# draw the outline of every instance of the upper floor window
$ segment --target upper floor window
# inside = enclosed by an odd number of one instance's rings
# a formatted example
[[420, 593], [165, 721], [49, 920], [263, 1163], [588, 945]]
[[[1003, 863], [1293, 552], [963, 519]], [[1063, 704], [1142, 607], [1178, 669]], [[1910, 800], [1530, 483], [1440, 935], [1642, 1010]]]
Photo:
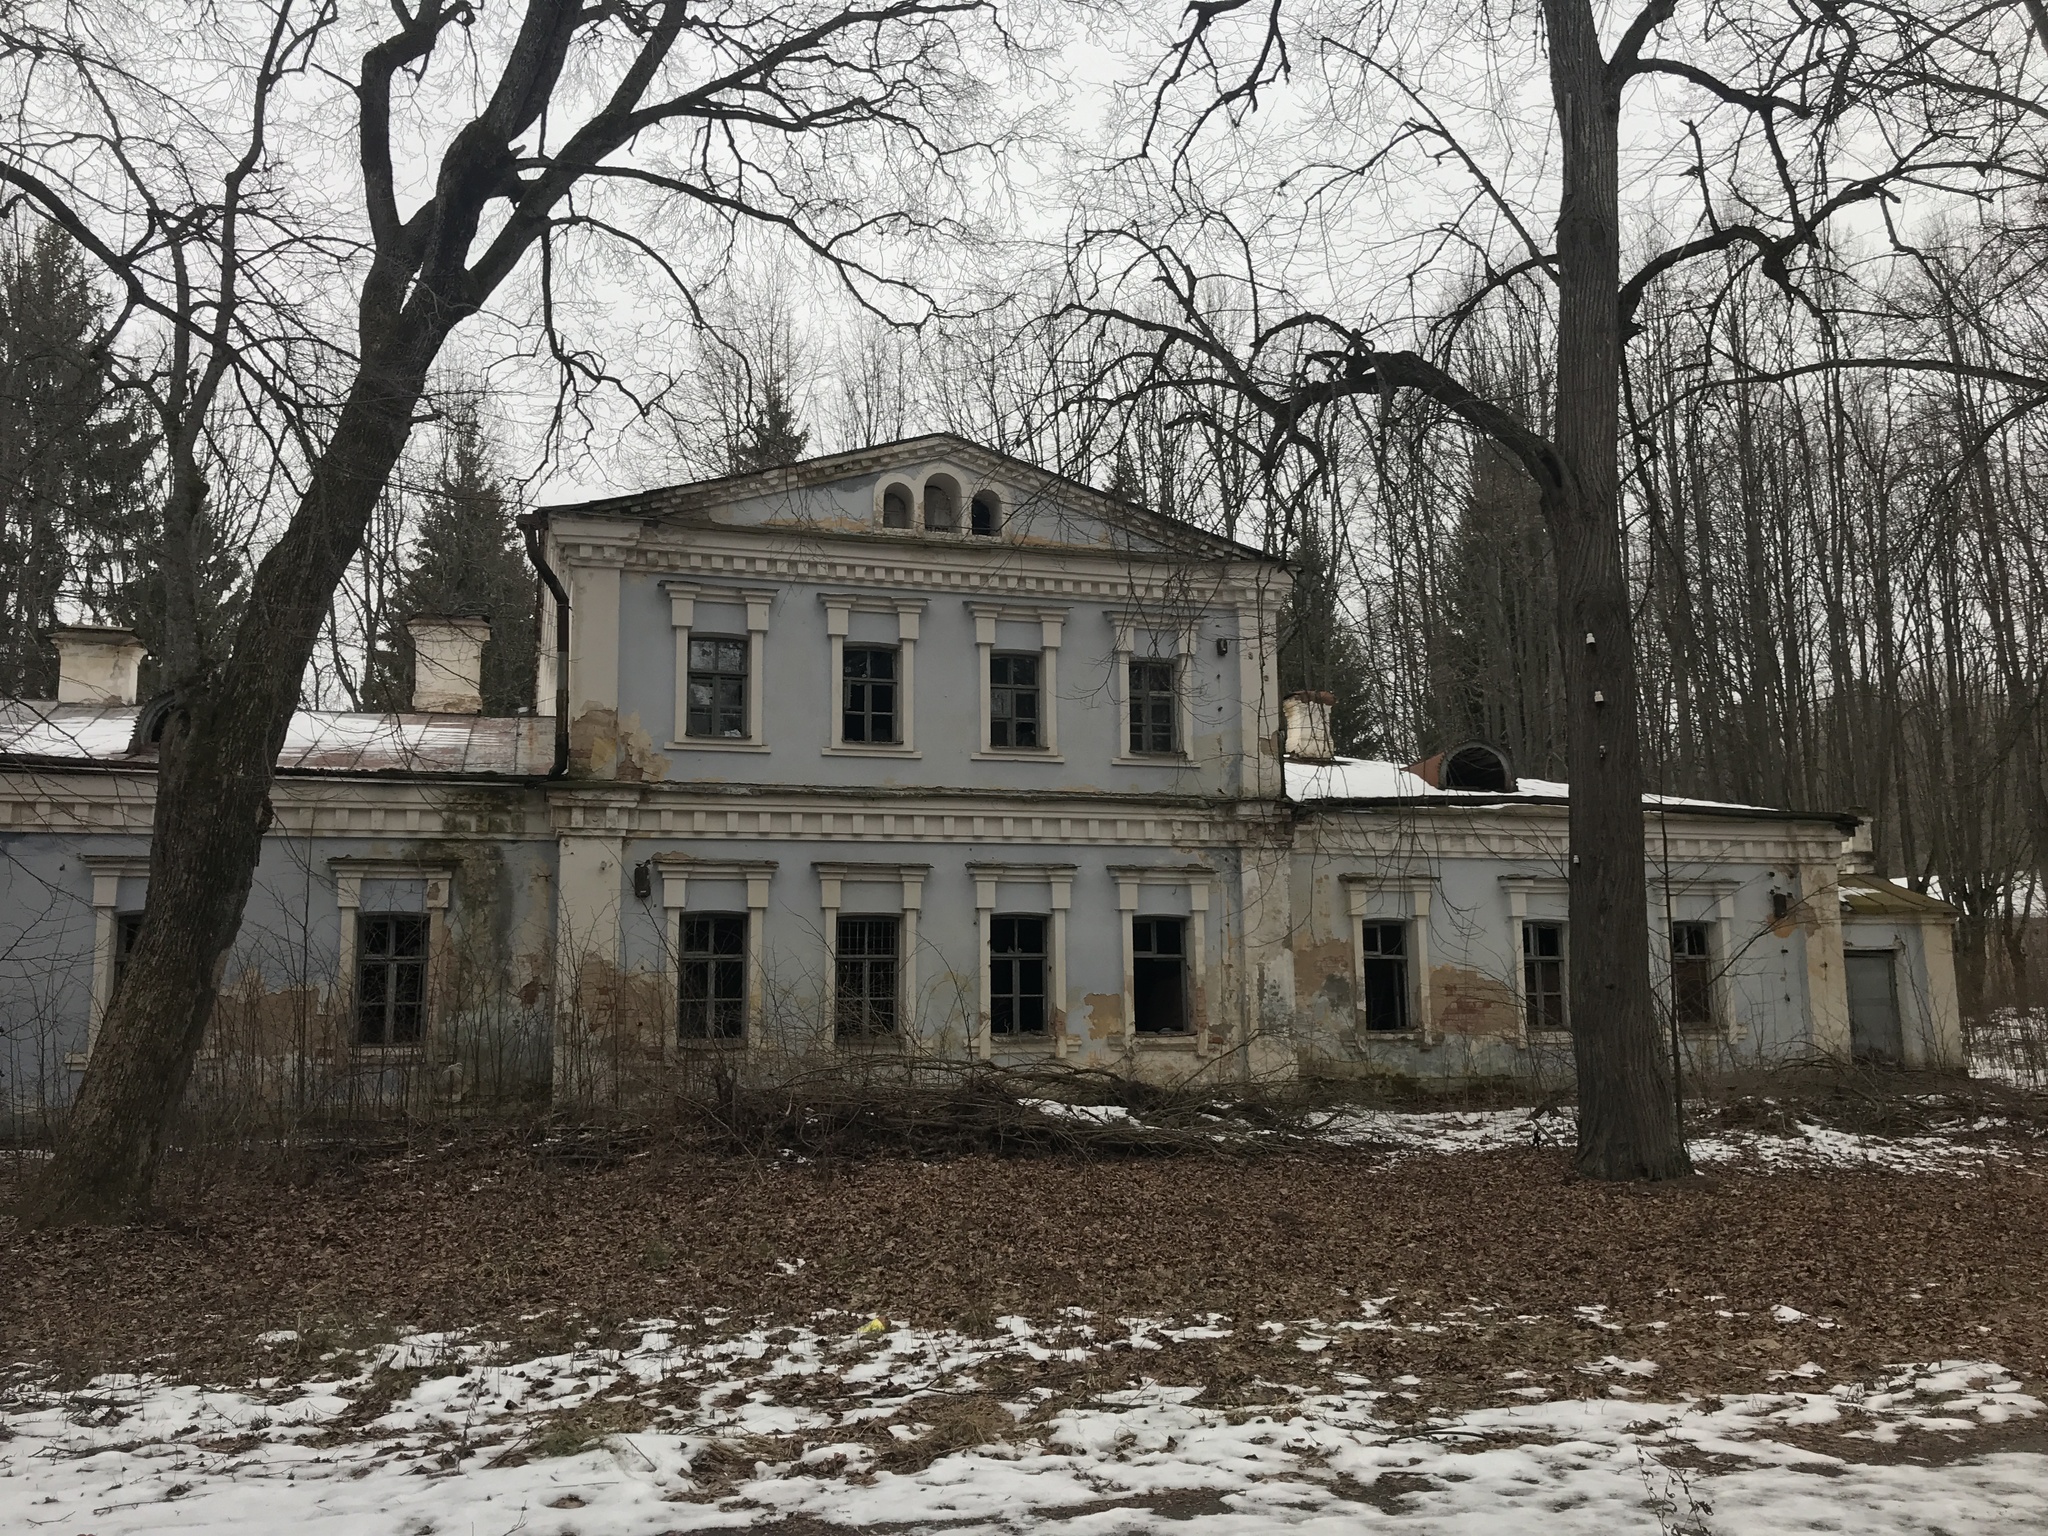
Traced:
[[1130, 751], [1135, 754], [1172, 754], [1178, 750], [1177, 729], [1178, 710], [1174, 659], [1133, 657], [1129, 664], [1129, 690], [1128, 695]]
[[842, 740], [847, 743], [868, 744], [894, 744], [898, 742], [898, 651], [893, 647], [845, 646], [842, 667]]
[[885, 528], [908, 529], [913, 526], [913, 518], [911, 494], [907, 488], [900, 486], [890, 486], [884, 492], [882, 506], [882, 523]]
[[688, 704], [686, 730], [688, 736], [742, 739], [748, 734], [746, 691], [749, 643], [748, 639], [692, 636], [688, 643]]
[[1369, 1031], [1405, 1031], [1408, 1027], [1408, 967], [1405, 922], [1367, 922], [1363, 925], [1361, 995], [1365, 1026]]
[[996, 653], [990, 657], [990, 700], [989, 747], [996, 749], [1039, 749], [1042, 745], [1041, 729], [1040, 655], [1029, 653]]
[[924, 492], [924, 521], [928, 531], [955, 531], [959, 522], [958, 496], [949, 478], [935, 478], [926, 484]]
[[422, 1037], [425, 1012], [425, 972], [428, 917], [419, 913], [358, 913], [356, 988], [357, 1041], [368, 1046], [416, 1045]]
[[743, 914], [684, 914], [680, 917], [678, 955], [678, 1035], [683, 1040], [737, 1039], [743, 1035], [746, 1003], [745, 973], [747, 916]]
[[1682, 1026], [1704, 1026], [1713, 1024], [1712, 993], [1712, 958], [1709, 925], [1703, 922], [1677, 922], [1672, 925], [1671, 938], [1672, 962], [1672, 1002], [1676, 1021]]
[[1522, 929], [1523, 972], [1527, 1027], [1530, 1032], [1563, 1032], [1569, 1028], [1565, 980], [1564, 925], [1556, 922], [1523, 922]]
[[973, 534], [983, 536], [995, 536], [1000, 530], [1000, 503], [992, 492], [983, 491], [975, 495], [972, 502], [970, 527]]

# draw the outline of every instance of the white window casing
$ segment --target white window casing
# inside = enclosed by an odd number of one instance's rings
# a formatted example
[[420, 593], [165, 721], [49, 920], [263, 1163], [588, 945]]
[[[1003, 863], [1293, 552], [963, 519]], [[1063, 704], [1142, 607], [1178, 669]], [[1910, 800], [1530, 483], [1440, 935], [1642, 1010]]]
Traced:
[[[338, 856], [327, 860], [334, 883], [340, 927], [337, 975], [332, 998], [339, 1006], [341, 1048], [345, 1052], [372, 1052], [381, 1054], [430, 1053], [434, 1047], [441, 1011], [440, 1002], [448, 939], [446, 916], [453, 874], [446, 866], [425, 866], [410, 862]], [[365, 880], [424, 881], [422, 913], [427, 918], [425, 1008], [420, 1040], [417, 1045], [363, 1045], [356, 1042], [356, 948], [362, 884]]]
[[765, 1001], [765, 930], [770, 888], [778, 862], [771, 860], [706, 860], [679, 854], [657, 854], [652, 861], [661, 879], [667, 966], [669, 1028], [664, 1031], [666, 1053], [672, 1055], [680, 1048], [674, 1025], [679, 1006], [682, 919], [689, 907], [690, 881], [744, 882], [746, 890], [745, 1006], [740, 1045], [751, 1051], [762, 1046], [760, 1023]]
[[[665, 581], [661, 584], [670, 597], [675, 651], [676, 674], [672, 736], [667, 745], [669, 750], [766, 752], [764, 690], [765, 644], [775, 592], [771, 590], [725, 588], [687, 581]], [[699, 603], [741, 607], [745, 609], [748, 645], [746, 689], [747, 736], [742, 740], [688, 736], [689, 646]]]
[[[1156, 766], [1192, 761], [1195, 720], [1189, 667], [1195, 638], [1187, 620], [1170, 621], [1160, 614], [1113, 609], [1107, 614], [1114, 629], [1114, 663], [1111, 693], [1117, 718], [1117, 741], [1112, 763], [1124, 766]], [[1176, 750], [1170, 754], [1134, 753], [1131, 748], [1129, 716], [1130, 667], [1134, 658], [1171, 660], [1175, 703]], [[1141, 632], [1151, 637], [1142, 652], [1138, 643]]]
[[1069, 864], [1003, 864], [975, 862], [967, 866], [975, 881], [979, 980], [974, 1047], [981, 1060], [990, 1060], [993, 1053], [990, 944], [992, 920], [998, 909], [1029, 913], [1037, 910], [1028, 903], [1011, 908], [999, 907], [1000, 885], [1027, 885], [1045, 889], [1050, 929], [1048, 953], [1047, 1031], [1055, 1059], [1065, 1059], [1069, 1052], [1066, 940], [1075, 865]]
[[[853, 594], [822, 594], [820, 600], [826, 609], [829, 644], [828, 741], [824, 754], [919, 758], [915, 740], [915, 650], [926, 601], [922, 599], [891, 598]], [[890, 744], [847, 743], [843, 740], [844, 658], [851, 618], [854, 612], [894, 614], [896, 621], [896, 644], [899, 656], [897, 687], [898, 742]]]
[[823, 1016], [827, 1040], [837, 1045], [836, 1008], [837, 929], [846, 884], [897, 885], [900, 895], [898, 1040], [904, 1048], [914, 1047], [919, 1037], [917, 955], [918, 927], [923, 885], [931, 866], [927, 864], [817, 862], [812, 865], [819, 881], [824, 951]]
[[[969, 601], [966, 605], [975, 622], [978, 665], [980, 679], [979, 738], [972, 756], [978, 760], [1063, 762], [1058, 740], [1058, 659], [1068, 608], [1029, 604]], [[998, 639], [998, 624], [1004, 621], [1037, 623], [1040, 629], [1040, 694], [1042, 746], [1029, 749], [998, 749], [991, 745], [992, 688], [991, 670]]]
[[[1177, 866], [1111, 866], [1107, 871], [1117, 885], [1122, 951], [1122, 1024], [1125, 1049], [1150, 1048], [1191, 1048], [1199, 1058], [1209, 1056], [1209, 1024], [1206, 997], [1206, 920], [1211, 882], [1217, 877], [1207, 865]], [[1142, 1037], [1136, 1032], [1134, 919], [1140, 914], [1141, 888], [1148, 885], [1185, 888], [1189, 902], [1186, 1007], [1189, 1025], [1186, 1034]]]
[[1413, 1011], [1414, 1031], [1426, 1046], [1437, 1041], [1430, 978], [1430, 951], [1431, 901], [1436, 882], [1428, 875], [1345, 874], [1339, 878], [1347, 898], [1355, 1013], [1362, 1015], [1364, 1004], [1365, 957], [1363, 951], [1363, 926], [1366, 921], [1401, 922], [1406, 924], [1410, 967], [1409, 1001]]

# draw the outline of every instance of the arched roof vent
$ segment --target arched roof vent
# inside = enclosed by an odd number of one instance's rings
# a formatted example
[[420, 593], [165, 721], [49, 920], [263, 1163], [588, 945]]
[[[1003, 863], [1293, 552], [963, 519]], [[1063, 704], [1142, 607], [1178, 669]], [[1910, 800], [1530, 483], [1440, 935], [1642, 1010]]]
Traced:
[[1483, 742], [1469, 742], [1454, 749], [1436, 754], [1407, 766], [1409, 771], [1437, 789], [1493, 793], [1513, 793], [1518, 787], [1510, 761], [1504, 751]]

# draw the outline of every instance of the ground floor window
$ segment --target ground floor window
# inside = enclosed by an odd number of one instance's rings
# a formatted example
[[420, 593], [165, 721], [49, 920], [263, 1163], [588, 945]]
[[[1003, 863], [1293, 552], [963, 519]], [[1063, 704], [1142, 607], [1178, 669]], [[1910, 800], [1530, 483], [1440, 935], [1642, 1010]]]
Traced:
[[897, 1028], [898, 1014], [900, 918], [892, 917], [841, 917], [837, 921], [835, 975], [835, 1032], [842, 1037], [889, 1035]]
[[1046, 1028], [1047, 919], [1039, 916], [994, 916], [990, 923], [990, 1028], [996, 1035], [1041, 1034]]
[[1713, 1022], [1712, 995], [1712, 960], [1709, 925], [1703, 922], [1679, 922], [1673, 924], [1671, 934], [1672, 958], [1672, 1001], [1676, 1022], [1683, 1026], [1711, 1026]]
[[747, 917], [743, 914], [684, 914], [680, 917], [678, 957], [678, 1034], [682, 1040], [737, 1039], [743, 1034], [746, 1008], [745, 963]]
[[1188, 1029], [1185, 977], [1185, 919], [1178, 917], [1133, 917], [1133, 996], [1137, 1034], [1182, 1034]]
[[1409, 1027], [1409, 987], [1405, 923], [1368, 922], [1363, 925], [1361, 995], [1365, 1026], [1370, 1031], [1406, 1031]]
[[1566, 1003], [1564, 950], [1564, 924], [1551, 922], [1524, 922], [1522, 931], [1524, 992], [1528, 1029], [1532, 1032], [1563, 1032], [1569, 1027]]
[[427, 918], [424, 914], [358, 914], [356, 1005], [358, 1043], [369, 1046], [397, 1046], [417, 1044], [422, 1037], [424, 1021]]
[[112, 972], [112, 986], [108, 994], [110, 998], [118, 991], [127, 971], [134, 946], [142, 924], [143, 914], [139, 912], [115, 913], [113, 939]]

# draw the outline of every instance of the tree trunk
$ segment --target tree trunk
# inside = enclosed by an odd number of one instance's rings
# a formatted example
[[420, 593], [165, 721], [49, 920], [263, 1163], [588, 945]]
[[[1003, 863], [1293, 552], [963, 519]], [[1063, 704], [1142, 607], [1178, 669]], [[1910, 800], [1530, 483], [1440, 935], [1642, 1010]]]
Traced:
[[108, 1008], [53, 1161], [24, 1198], [23, 1217], [35, 1226], [125, 1220], [145, 1210], [261, 856], [276, 763], [330, 596], [358, 545], [377, 496], [406, 441], [430, 363], [447, 331], [369, 349], [295, 516], [257, 571], [231, 653], [217, 674], [187, 693], [164, 733], [156, 788], [148, 902], [124, 977]]
[[1620, 537], [1618, 472], [1621, 346], [1617, 148], [1619, 107], [1588, 0], [1546, 0], [1552, 86], [1563, 142], [1563, 185], [1557, 235], [1559, 308], [1556, 438], [1566, 482], [1544, 500], [1557, 553], [1559, 635], [1564, 675], [1570, 854], [1568, 984], [1579, 1099], [1577, 1167], [1602, 1179], [1670, 1178], [1690, 1171], [1649, 983], [1642, 777], [1631, 612]]

